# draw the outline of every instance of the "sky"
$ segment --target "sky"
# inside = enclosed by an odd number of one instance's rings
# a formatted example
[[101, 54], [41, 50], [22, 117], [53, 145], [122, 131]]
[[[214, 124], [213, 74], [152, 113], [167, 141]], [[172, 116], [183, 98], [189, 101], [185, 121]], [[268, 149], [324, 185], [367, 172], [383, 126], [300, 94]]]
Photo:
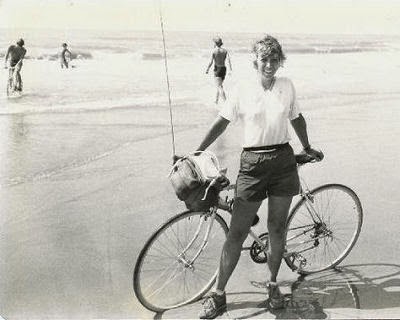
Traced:
[[17, 28], [71, 29], [138, 30], [156, 30], [160, 29], [159, 14], [160, 6], [166, 30], [256, 32], [264, 31], [278, 33], [323, 33], [346, 34], [399, 34], [400, 26], [400, 1], [394, 0], [281, 0], [0, 0], [0, 27]]

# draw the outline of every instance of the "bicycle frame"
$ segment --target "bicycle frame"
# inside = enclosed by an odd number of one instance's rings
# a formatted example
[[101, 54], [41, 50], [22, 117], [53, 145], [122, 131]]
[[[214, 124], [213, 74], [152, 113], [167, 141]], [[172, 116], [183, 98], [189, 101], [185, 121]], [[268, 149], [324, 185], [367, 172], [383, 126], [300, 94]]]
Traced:
[[[228, 206], [225, 201], [220, 199], [218, 206], [211, 207], [209, 211], [204, 214], [205, 219], [200, 223], [193, 237], [193, 238], [178, 257], [179, 261], [187, 267], [191, 268], [194, 262], [207, 245], [210, 232], [218, 209], [221, 209], [230, 213], [231, 212], [229, 203]], [[313, 202], [313, 198], [308, 187], [303, 178], [300, 178], [300, 190], [299, 194], [301, 199], [297, 202], [305, 201], [307, 210], [315, 223], [319, 222], [323, 222], [312, 206]], [[202, 225], [209, 218], [209, 223], [201, 245], [197, 252], [189, 261], [183, 258], [185, 253], [199, 236]], [[299, 251], [288, 251], [288, 245], [286, 244], [285, 252], [283, 258], [287, 259], [291, 257], [300, 261], [302, 261], [301, 253], [313, 249], [314, 245], [311, 246]], [[267, 254], [268, 247], [252, 229], [250, 229], [249, 234], [252, 239], [258, 244], [263, 251]], [[288, 239], [287, 238], [287, 243], [306, 233], [314, 229], [314, 225], [309, 225], [310, 228]], [[304, 244], [310, 242], [315, 242], [318, 238], [322, 238], [324, 236], [319, 236], [303, 242], [300, 244]], [[230, 185], [227, 190], [234, 188], [234, 185]], [[298, 164], [298, 168], [302, 167]], [[294, 208], [298, 205], [296, 204]], [[297, 246], [299, 243], [296, 243]]]
[[[286, 239], [285, 251], [282, 258], [287, 259], [292, 258], [293, 260], [297, 259], [300, 263], [300, 268], [307, 262], [300, 254], [304, 252], [315, 248], [314, 242], [323, 237], [326, 235], [320, 235], [312, 237], [306, 241], [295, 243], [296, 247], [301, 244], [313, 243], [309, 246], [301, 250], [295, 250], [293, 251], [289, 250], [291, 241], [304, 235], [305, 234], [314, 230], [316, 224], [320, 223], [323, 224], [322, 219], [316, 211], [313, 206], [313, 196], [310, 191], [304, 179], [300, 175], [300, 187], [299, 194], [300, 198], [297, 203], [293, 207], [292, 211], [300, 204], [298, 203], [304, 202], [306, 208], [311, 218], [314, 223], [313, 224], [301, 226], [290, 230], [303, 229], [298, 234]], [[268, 246], [262, 242], [262, 240], [257, 236], [253, 230], [249, 230], [249, 234], [265, 253], [267, 255]], [[298, 170], [300, 169], [303, 164], [298, 164]]]
[[[204, 220], [199, 224], [195, 233], [192, 239], [182, 252], [180, 253], [178, 257], [178, 261], [182, 263], [187, 267], [192, 268], [194, 262], [204, 249], [206, 246], [208, 242], [209, 235], [214, 222], [218, 207], [214, 206], [204, 215]], [[199, 236], [201, 228], [203, 224], [208, 218], [210, 221], [205, 234], [202, 242], [199, 249], [196, 254], [192, 257], [190, 261], [187, 261], [184, 257], [184, 256], [187, 251], [197, 239]]]

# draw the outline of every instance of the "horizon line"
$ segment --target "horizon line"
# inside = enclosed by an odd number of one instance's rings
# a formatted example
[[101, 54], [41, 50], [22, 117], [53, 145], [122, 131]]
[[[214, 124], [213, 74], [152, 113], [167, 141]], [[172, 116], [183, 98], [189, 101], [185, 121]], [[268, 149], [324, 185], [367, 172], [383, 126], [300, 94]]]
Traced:
[[[280, 35], [309, 35], [322, 36], [326, 35], [349, 36], [395, 36], [400, 37], [400, 33], [381, 33], [379, 32], [375, 33], [371, 32], [367, 33], [358, 33], [340, 32], [336, 33], [332, 32], [302, 32], [288, 31], [284, 32], [274, 31], [269, 32], [261, 31], [255, 31], [251, 30], [247, 31], [235, 31], [229, 30], [227, 31], [223, 30], [219, 31], [213, 30], [197, 30], [167, 29], [166, 32], [195, 32], [206, 33], [229, 34], [235, 33], [246, 34], [264, 34], [266, 33]], [[68, 29], [60, 27], [56, 28], [40, 27], [14, 27], [0, 26], [0, 29], [7, 30], [31, 30], [40, 31], [44, 30], [51, 31], [94, 31], [105, 32], [103, 31], [112, 32], [161, 32], [161, 29], [151, 28], [146, 29], [126, 28], [105, 29], [97, 28], [68, 27]]]

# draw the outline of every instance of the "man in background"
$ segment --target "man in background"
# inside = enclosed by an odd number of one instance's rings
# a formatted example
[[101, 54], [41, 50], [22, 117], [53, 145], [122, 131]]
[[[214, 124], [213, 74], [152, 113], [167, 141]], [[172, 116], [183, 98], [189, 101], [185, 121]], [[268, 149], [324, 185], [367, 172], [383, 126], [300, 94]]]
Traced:
[[215, 46], [211, 56], [211, 60], [206, 70], [206, 74], [208, 74], [210, 68], [214, 63], [214, 73], [215, 81], [217, 89], [215, 103], [218, 104], [220, 96], [225, 102], [226, 96], [223, 87], [223, 82], [226, 75], [226, 71], [225, 60], [228, 60], [230, 71], [232, 71], [232, 68], [229, 54], [227, 50], [222, 47], [223, 43], [221, 38], [218, 37], [213, 39]]
[[7, 64], [8, 58], [10, 61], [9, 67], [12, 68], [9, 72], [13, 71], [14, 72], [13, 76], [15, 76], [16, 81], [14, 82], [16, 87], [12, 88], [17, 91], [22, 91], [22, 80], [20, 72], [22, 67], [22, 61], [24, 58], [26, 54], [26, 50], [24, 47], [24, 41], [23, 39], [19, 39], [16, 44], [17, 45], [11, 45], [8, 49], [5, 58], [5, 68], [7, 68]]
[[60, 54], [60, 58], [61, 68], [68, 68], [69, 66], [69, 62], [71, 57], [71, 53], [68, 49], [67, 47], [68, 47], [67, 43], [63, 43], [62, 46], [62, 50]]

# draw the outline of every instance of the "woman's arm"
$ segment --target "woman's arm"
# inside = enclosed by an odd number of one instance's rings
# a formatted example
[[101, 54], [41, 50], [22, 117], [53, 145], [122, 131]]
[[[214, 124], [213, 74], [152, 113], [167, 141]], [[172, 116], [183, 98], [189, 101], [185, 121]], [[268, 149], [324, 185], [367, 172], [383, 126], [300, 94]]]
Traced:
[[6, 55], [5, 56], [5, 68], [7, 66], [7, 62], [10, 54], [11, 48], [11, 46], [10, 46], [7, 51]]
[[223, 133], [230, 122], [230, 121], [220, 116], [217, 116], [217, 117], [209, 130], [200, 145], [197, 150], [199, 151], [203, 151], [209, 147], [219, 136]]
[[232, 66], [230, 56], [228, 50], [227, 52], [227, 58], [230, 69], [231, 73], [232, 71]]
[[213, 63], [214, 59], [214, 52], [211, 57], [210, 63], [209, 64], [206, 70], [206, 75], [209, 71], [209, 70]]
[[307, 127], [306, 122], [304, 118], [300, 112], [299, 117], [298, 117], [290, 121], [303, 147], [304, 151], [305, 152], [314, 158], [319, 161], [323, 159], [324, 155], [321, 151], [316, 150], [312, 148], [309, 142], [307, 131]]
[[291, 119], [291, 123], [295, 131], [295, 132], [299, 139], [304, 149], [306, 149], [310, 147], [309, 141], [308, 138], [306, 121], [305, 120], [301, 113], [300, 113], [298, 117], [292, 120]]

